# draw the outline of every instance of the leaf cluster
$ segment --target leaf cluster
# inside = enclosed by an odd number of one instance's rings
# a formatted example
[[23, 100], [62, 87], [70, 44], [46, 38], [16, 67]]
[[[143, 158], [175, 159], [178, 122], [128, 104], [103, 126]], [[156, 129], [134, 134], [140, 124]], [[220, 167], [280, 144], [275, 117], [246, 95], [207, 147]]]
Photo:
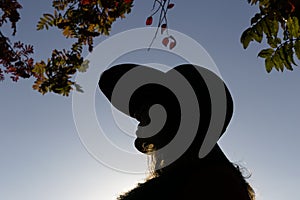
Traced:
[[[33, 86], [34, 89], [44, 94], [48, 92], [52, 92], [67, 96], [73, 88], [82, 92], [81, 87], [71, 80], [77, 72], [83, 72], [87, 70], [88, 66], [88, 61], [84, 61], [82, 55], [83, 46], [88, 46], [88, 50], [92, 52], [94, 38], [103, 35], [109, 35], [113, 23], [119, 18], [124, 18], [126, 14], [130, 13], [133, 4], [133, 0], [52, 0], [52, 6], [54, 9], [53, 13], [45, 13], [40, 19], [37, 25], [37, 30], [48, 29], [52, 27], [58, 28], [66, 38], [74, 38], [75, 41], [69, 50], [54, 50], [46, 62], [44, 61], [36, 62], [29, 56], [34, 53], [32, 45], [26, 45], [18, 41], [12, 45], [8, 37], [4, 36], [0, 30], [0, 80], [4, 80], [4, 73], [10, 74], [13, 81], [17, 81], [20, 78], [28, 78], [33, 77], [36, 79]], [[14, 36], [16, 32], [16, 23], [21, 19], [18, 10], [23, 7], [15, 0], [0, 0], [1, 17], [0, 20], [0, 27], [4, 24], [10, 21]]]
[[[8, 37], [6, 37], [0, 30], [0, 50], [1, 48], [0, 55], [0, 81], [4, 81], [4, 73], [9, 74], [11, 79], [16, 82], [20, 78], [28, 78], [32, 76], [31, 70], [33, 69], [34, 60], [30, 56], [33, 52], [33, 46], [29, 45], [25, 45], [24, 43], [20, 42], [14, 42], [13, 45]], [[11, 28], [13, 32], [12, 35], [16, 35], [16, 25], [20, 18], [19, 10], [23, 7], [15, 0], [1, 0], [0, 3], [1, 14], [0, 23], [0, 27], [7, 23], [11, 22]]]
[[37, 79], [32, 87], [43, 94], [49, 92], [53, 92], [67, 96], [74, 87], [77, 90], [82, 91], [78, 85], [70, 79], [78, 72], [85, 71], [87, 68], [87, 62], [82, 59], [82, 52], [83, 46], [87, 46], [90, 53], [93, 49], [93, 42], [94, 38], [103, 35], [109, 35], [113, 23], [119, 18], [124, 18], [126, 14], [130, 13], [133, 1], [131, 0], [53, 0], [52, 3], [54, 10], [53, 14], [45, 13], [40, 19], [37, 25], [37, 30], [47, 29], [50, 27], [55, 27], [61, 30], [63, 35], [67, 38], [75, 38], [76, 42], [72, 46], [70, 50], [64, 50], [60, 51], [56, 50], [53, 51], [50, 59], [46, 62], [43, 61], [36, 63], [33, 70]]
[[46, 62], [43, 61], [36, 63], [33, 70], [35, 74], [36, 80], [33, 88], [44, 94], [48, 92], [53, 92], [67, 96], [74, 87], [77, 91], [82, 91], [79, 85], [70, 79], [77, 73], [87, 70], [87, 62], [83, 60], [82, 55], [83, 46], [87, 46], [90, 53], [93, 49], [93, 42], [94, 38], [103, 35], [109, 35], [113, 23], [119, 18], [124, 18], [126, 14], [130, 13], [132, 5], [132, 0], [53, 0], [52, 3], [54, 10], [53, 14], [45, 13], [40, 19], [37, 25], [37, 30], [47, 29], [50, 27], [55, 27], [61, 30], [63, 35], [67, 38], [75, 38], [76, 42], [72, 46], [70, 50], [65, 50], [60, 51], [56, 50], [53, 51], [50, 59]]
[[153, 21], [153, 16], [159, 13], [158, 23], [156, 32], [148, 49], [149, 50], [157, 36], [159, 29], [160, 29], [161, 34], [164, 34], [166, 31], [167, 36], [163, 38], [162, 43], [165, 47], [169, 46], [169, 49], [173, 49], [176, 45], [176, 39], [171, 35], [169, 35], [168, 31], [168, 27], [167, 12], [175, 6], [176, 5], [169, 0], [154, 0], [153, 4], [152, 13], [146, 20], [146, 25], [148, 26], [152, 25]]
[[5, 23], [9, 22], [6, 20], [9, 20], [11, 24], [11, 28], [13, 29], [13, 35], [17, 34], [16, 33], [16, 24], [20, 19], [20, 15], [18, 11], [18, 9], [21, 9], [22, 7], [18, 2], [17, 0], [1, 0], [0, 3], [0, 8], [2, 12], [1, 11], [0, 27]]
[[252, 41], [261, 43], [265, 35], [265, 38], [269, 48], [264, 49], [259, 52], [258, 56], [265, 59], [265, 67], [267, 72], [271, 72], [274, 67], [278, 71], [283, 71], [284, 69], [293, 70], [293, 67], [297, 65], [294, 60], [294, 55], [300, 60], [300, 45], [299, 41], [300, 37], [299, 21], [300, 13], [300, 2], [293, 0], [247, 0], [252, 5], [258, 5], [260, 12], [256, 13], [251, 19], [251, 26], [244, 31], [241, 36], [241, 42], [244, 48], [246, 49]]
[[79, 54], [77, 54], [72, 51], [68, 51], [64, 50], [63, 51], [53, 50], [51, 57], [46, 63], [43, 61], [36, 63], [32, 71], [37, 80], [34, 82], [33, 89], [37, 90], [43, 94], [48, 92], [52, 92], [60, 94], [66, 96], [68, 96], [71, 90], [73, 85], [75, 86], [75, 82], [71, 80], [72, 76], [78, 71], [82, 71], [82, 67], [83, 59]]

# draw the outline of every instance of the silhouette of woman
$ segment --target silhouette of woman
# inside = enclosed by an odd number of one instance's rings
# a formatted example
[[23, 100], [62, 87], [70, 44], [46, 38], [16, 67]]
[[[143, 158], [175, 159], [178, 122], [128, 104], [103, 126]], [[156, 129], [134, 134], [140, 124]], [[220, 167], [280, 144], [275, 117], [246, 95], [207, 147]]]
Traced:
[[[254, 200], [254, 191], [246, 181], [241, 172], [239, 167], [230, 162], [216, 143], [212, 150], [203, 158], [199, 158], [199, 151], [206, 135], [210, 124], [214, 123], [211, 118], [213, 107], [212, 101], [207, 83], [207, 76], [213, 77], [213, 83], [221, 82], [224, 86], [226, 103], [220, 104], [226, 107], [223, 128], [221, 135], [225, 132], [233, 113], [233, 100], [227, 87], [223, 81], [216, 75], [212, 72], [204, 68], [188, 64], [178, 66], [164, 73], [149, 67], [132, 64], [122, 64], [113, 67], [105, 71], [101, 76], [99, 82], [100, 89], [116, 108], [140, 122], [136, 134], [135, 147], [141, 152], [149, 155], [151, 159], [151, 172], [146, 182], [138, 184], [138, 186], [130, 191], [118, 197], [119, 200], [137, 200], [172, 199], [237, 200]], [[187, 149], [174, 161], [169, 160], [171, 154], [170, 150], [162, 150], [177, 136], [182, 118], [182, 110], [180, 102], [172, 90], [160, 84], [154, 83], [148, 83], [137, 88], [131, 96], [128, 105], [124, 105], [123, 98], [113, 100], [115, 87], [125, 74], [135, 69], [139, 69], [147, 71], [141, 75], [151, 76], [151, 74], [164, 74], [165, 77], [170, 76], [174, 72], [181, 74], [190, 84], [198, 100], [200, 115], [197, 132], [193, 140]], [[164, 119], [164, 126], [154, 135], [149, 135], [149, 129], [145, 129], [153, 120], [149, 114], [149, 111], [153, 105], [162, 105], [166, 113], [166, 119]], [[138, 82], [135, 78], [137, 76], [131, 76], [128, 80], [132, 83]], [[188, 129], [184, 133], [188, 138], [191, 131]], [[123, 84], [125, 91], [127, 86]]]

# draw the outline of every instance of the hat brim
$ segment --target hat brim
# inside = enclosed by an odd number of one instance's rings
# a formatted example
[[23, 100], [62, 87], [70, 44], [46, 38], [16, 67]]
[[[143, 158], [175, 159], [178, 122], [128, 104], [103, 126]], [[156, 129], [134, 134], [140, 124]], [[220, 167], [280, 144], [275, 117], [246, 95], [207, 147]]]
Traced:
[[[227, 125], [228, 125], [233, 113], [233, 100], [227, 87], [221, 78], [214, 73], [207, 69], [202, 67], [189, 64], [180, 65], [173, 68], [166, 72], [161, 71], [150, 67], [127, 63], [128, 64], [119, 64], [108, 69], [101, 74], [99, 81], [99, 87], [103, 93], [115, 108], [129, 116], [134, 117], [135, 110], [139, 109], [141, 105], [149, 103], [166, 104], [164, 105], [171, 104], [175, 101], [169, 101], [172, 95], [169, 95], [166, 88], [153, 86], [143, 87], [141, 86], [139, 90], [139, 80], [147, 79], [152, 76], [153, 77], [167, 78], [170, 76], [174, 76], [174, 72], [178, 74], [178, 73], [186, 79], [192, 87], [196, 94], [201, 112], [200, 114], [202, 119], [211, 117], [211, 112], [212, 101], [207, 84], [219, 84], [223, 85], [224, 88], [223, 93], [224, 98], [219, 101], [223, 101], [222, 105], [227, 107], [226, 109], [223, 132], [226, 130]], [[129, 102], [124, 101], [124, 99], [130, 99], [133, 100]], [[206, 80], [208, 76], [210, 80], [209, 83]], [[118, 94], [117, 98], [114, 98], [114, 94]], [[138, 85], [135, 89], [136, 91], [133, 90], [135, 85]], [[134, 74], [128, 77], [127, 74]]]

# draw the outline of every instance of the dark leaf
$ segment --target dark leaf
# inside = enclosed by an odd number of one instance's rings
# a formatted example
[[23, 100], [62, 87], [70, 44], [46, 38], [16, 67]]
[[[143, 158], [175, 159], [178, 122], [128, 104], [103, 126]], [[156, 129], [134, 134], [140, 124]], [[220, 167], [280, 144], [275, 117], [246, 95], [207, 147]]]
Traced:
[[270, 57], [268, 58], [266, 58], [265, 61], [265, 66], [268, 73], [271, 72], [272, 68], [274, 67], [274, 63], [272, 61]]
[[277, 43], [275, 39], [271, 37], [267, 39], [267, 43], [273, 48], [277, 48]]
[[284, 67], [284, 63], [282, 61], [278, 52], [277, 50], [272, 57], [273, 58], [271, 58], [274, 64], [277, 71], [283, 71]]
[[294, 45], [294, 47], [295, 53], [298, 59], [300, 59], [300, 40], [297, 40]]
[[151, 16], [149, 17], [148, 17], [146, 21], [146, 25], [151, 25], [153, 21], [153, 17]]
[[258, 57], [265, 58], [272, 57], [270, 56], [274, 53], [274, 49], [272, 48], [268, 48], [270, 49], [264, 49], [259, 52]]
[[243, 48], [246, 49], [251, 41], [253, 41], [252, 34], [252, 30], [253, 29], [249, 28], [247, 29], [243, 32], [240, 40], [243, 45]]
[[175, 4], [171, 3], [169, 4], [168, 4], [167, 8], [170, 9], [174, 7], [174, 5]]
[[171, 36], [168, 37], [171, 39], [171, 40], [169, 48], [171, 50], [176, 46], [176, 42], [177, 43], [175, 38], [171, 35]]
[[161, 33], [162, 35], [167, 28], [167, 24], [162, 24], [161, 27]]
[[251, 25], [255, 24], [256, 23], [261, 19], [261, 15], [262, 14], [258, 13], [251, 19]]

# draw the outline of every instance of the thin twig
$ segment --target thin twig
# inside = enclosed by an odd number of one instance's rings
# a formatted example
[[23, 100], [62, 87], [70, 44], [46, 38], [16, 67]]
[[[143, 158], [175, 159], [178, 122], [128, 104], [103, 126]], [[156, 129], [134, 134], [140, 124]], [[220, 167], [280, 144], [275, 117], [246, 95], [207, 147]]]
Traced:
[[[152, 45], [153, 45], [155, 39], [156, 39], [158, 32], [159, 28], [160, 28], [163, 21], [166, 15], [166, 13], [168, 9], [165, 10], [165, 6], [167, 2], [168, 3], [167, 5], [169, 4], [170, 0], [166, 1], [165, 1], [162, 3], [156, 0], [155, 1], [159, 3], [159, 7], [158, 10], [161, 10], [159, 18], [159, 21], [158, 26], [155, 33], [154, 37], [153, 37], [151, 42], [147, 50], [149, 51], [150, 50]], [[157, 12], [158, 11], [154, 12], [157, 13]], [[150, 15], [153, 16], [153, 15], [154, 14]]]

